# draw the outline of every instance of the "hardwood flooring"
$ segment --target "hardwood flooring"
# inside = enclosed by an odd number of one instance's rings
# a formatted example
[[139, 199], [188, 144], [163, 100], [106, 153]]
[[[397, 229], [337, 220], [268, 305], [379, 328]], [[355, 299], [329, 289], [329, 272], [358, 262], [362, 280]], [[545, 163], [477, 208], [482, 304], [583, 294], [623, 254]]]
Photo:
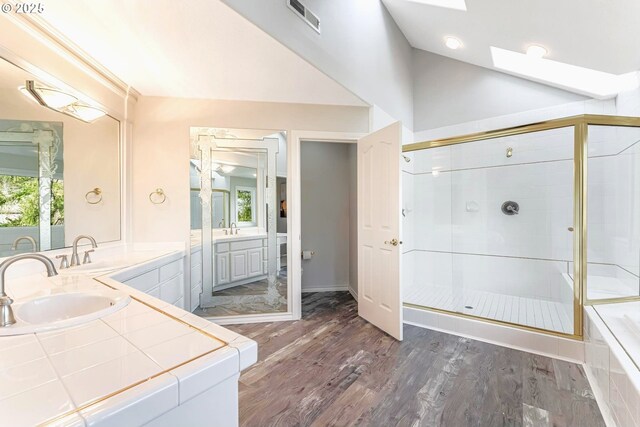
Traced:
[[243, 373], [240, 379], [240, 425], [245, 426], [452, 426], [527, 426], [588, 427], [605, 425], [582, 368], [578, 365], [421, 328], [405, 325], [403, 342], [397, 342], [357, 316], [357, 305], [347, 292], [303, 294], [303, 319], [299, 321], [230, 326], [230, 328], [257, 341], [259, 345], [259, 362]]

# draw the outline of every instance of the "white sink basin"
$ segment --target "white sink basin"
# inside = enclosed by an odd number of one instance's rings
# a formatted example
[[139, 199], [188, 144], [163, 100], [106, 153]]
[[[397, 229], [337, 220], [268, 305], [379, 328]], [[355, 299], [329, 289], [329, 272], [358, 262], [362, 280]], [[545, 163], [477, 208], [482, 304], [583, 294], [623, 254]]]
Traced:
[[56, 294], [35, 298], [27, 301], [14, 303], [13, 307], [16, 323], [8, 327], [0, 328], [0, 336], [41, 332], [79, 325], [102, 317], [117, 311], [126, 306], [132, 300], [127, 294], [115, 290], [106, 289], [88, 291]]
[[75, 275], [79, 274], [94, 275], [104, 273], [121, 269], [130, 265], [131, 263], [123, 260], [121, 261], [100, 261], [88, 264], [85, 264], [64, 269], [58, 269], [59, 274], [64, 275]]

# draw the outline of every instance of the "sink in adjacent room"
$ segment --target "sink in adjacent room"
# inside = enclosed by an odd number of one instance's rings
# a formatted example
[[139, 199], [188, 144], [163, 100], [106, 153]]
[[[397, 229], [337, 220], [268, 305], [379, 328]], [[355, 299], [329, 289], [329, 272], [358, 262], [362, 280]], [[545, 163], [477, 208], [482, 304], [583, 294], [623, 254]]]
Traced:
[[55, 294], [39, 297], [22, 302], [15, 302], [14, 307], [16, 323], [8, 327], [0, 328], [0, 336], [13, 335], [40, 332], [74, 326], [94, 320], [115, 312], [126, 306], [131, 300], [130, 296], [120, 291], [107, 289], [103, 290], [96, 290]]

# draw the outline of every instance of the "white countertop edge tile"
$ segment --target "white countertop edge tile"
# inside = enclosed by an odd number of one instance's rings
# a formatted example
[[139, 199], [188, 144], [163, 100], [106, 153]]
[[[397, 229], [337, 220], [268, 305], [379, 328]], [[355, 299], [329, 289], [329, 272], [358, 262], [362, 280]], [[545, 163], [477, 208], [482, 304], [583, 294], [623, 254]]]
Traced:
[[86, 425], [85, 420], [81, 416], [76, 413], [67, 416], [59, 420], [49, 423], [47, 423], [47, 427], [85, 427]]
[[142, 425], [158, 417], [179, 405], [179, 384], [177, 378], [169, 373], [165, 373], [146, 382], [118, 394], [99, 403], [90, 406], [80, 412], [87, 426], [111, 426]]
[[180, 394], [180, 405], [205, 391], [215, 386], [226, 379], [234, 375], [239, 375], [239, 353], [237, 349], [229, 346], [227, 346], [170, 371], [174, 375], [178, 378]]

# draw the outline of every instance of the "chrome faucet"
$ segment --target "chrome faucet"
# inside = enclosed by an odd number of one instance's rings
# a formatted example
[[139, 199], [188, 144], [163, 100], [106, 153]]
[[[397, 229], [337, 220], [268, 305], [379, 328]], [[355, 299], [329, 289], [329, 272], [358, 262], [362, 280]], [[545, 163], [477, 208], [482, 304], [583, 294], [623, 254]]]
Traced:
[[233, 235], [234, 233], [233, 234], [234, 226], [236, 231], [235, 233], [237, 236], [238, 232], [238, 228], [235, 222], [232, 222], [230, 226], [230, 234]]
[[34, 238], [30, 236], [20, 236], [14, 240], [11, 250], [13, 251], [17, 250], [18, 245], [20, 241], [25, 240], [29, 241], [32, 245], [32, 252], [37, 252], [37, 244]]
[[85, 238], [90, 240], [92, 245], [94, 249], [98, 247], [96, 240], [92, 237], [88, 235], [80, 235], [74, 239], [73, 244], [73, 249], [71, 257], [71, 267], [80, 265], [80, 261], [78, 253], [78, 243], [81, 239]]
[[47, 275], [50, 277], [58, 274], [52, 261], [44, 255], [32, 253], [27, 253], [14, 256], [5, 260], [5, 261], [0, 264], [0, 327], [5, 327], [15, 323], [15, 319], [11, 305], [13, 301], [5, 292], [5, 272], [10, 265], [18, 261], [28, 259], [33, 259], [42, 262], [45, 266], [47, 270]]

